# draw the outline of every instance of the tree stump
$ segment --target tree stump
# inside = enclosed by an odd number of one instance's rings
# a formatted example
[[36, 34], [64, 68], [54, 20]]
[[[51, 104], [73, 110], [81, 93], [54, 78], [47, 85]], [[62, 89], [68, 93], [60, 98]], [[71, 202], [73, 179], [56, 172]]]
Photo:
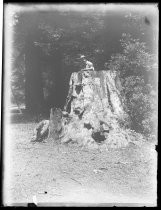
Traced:
[[142, 139], [141, 135], [136, 135], [136, 133], [131, 131], [127, 126], [129, 118], [125, 110], [124, 98], [121, 94], [121, 83], [117, 74], [117, 72], [109, 71], [81, 71], [72, 73], [69, 85], [69, 90], [65, 105], [63, 110], [56, 108], [52, 108], [50, 114], [49, 137], [54, 140], [58, 140], [59, 139], [61, 143], [66, 143], [73, 142], [77, 143], [82, 146], [91, 149], [103, 149], [124, 147], [128, 145], [128, 143], [132, 141], [135, 142], [134, 138], [135, 139]]
[[[69, 91], [68, 95], [64, 109], [69, 114], [68, 118], [62, 116], [63, 137], [61, 138], [61, 142], [67, 142], [71, 141], [76, 142], [80, 145], [85, 145], [90, 148], [97, 148], [103, 144], [114, 147], [126, 146], [129, 140], [126, 135], [125, 129], [122, 122], [125, 122], [129, 119], [127, 114], [125, 111], [125, 106], [123, 98], [121, 94], [121, 83], [117, 74], [117, 72], [109, 71], [81, 71], [72, 73], [69, 85]], [[120, 140], [118, 138], [120, 133]]]

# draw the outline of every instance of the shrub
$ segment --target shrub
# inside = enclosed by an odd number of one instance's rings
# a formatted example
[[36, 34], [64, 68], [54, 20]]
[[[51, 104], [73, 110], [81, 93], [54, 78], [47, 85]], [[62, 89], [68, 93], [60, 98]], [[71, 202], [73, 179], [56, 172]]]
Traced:
[[122, 91], [126, 99], [125, 103], [126, 105], [127, 111], [130, 117], [131, 121], [131, 128], [138, 132], [148, 135], [156, 133], [157, 125], [157, 117], [157, 91], [156, 76], [157, 60], [156, 56], [151, 54], [146, 47], [145, 43], [141, 42], [137, 39], [133, 39], [129, 34], [123, 34], [123, 38], [120, 40], [123, 49], [122, 54], [117, 54], [111, 57], [111, 60], [107, 64], [108, 68], [114, 71], [118, 71], [119, 76], [120, 76], [123, 89]]

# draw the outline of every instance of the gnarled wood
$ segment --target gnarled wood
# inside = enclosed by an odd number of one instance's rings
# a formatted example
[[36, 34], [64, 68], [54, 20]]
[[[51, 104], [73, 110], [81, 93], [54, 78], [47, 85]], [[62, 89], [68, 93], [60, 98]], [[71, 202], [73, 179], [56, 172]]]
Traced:
[[121, 84], [118, 76], [116, 72], [108, 71], [82, 71], [78, 72], [74, 72], [71, 76], [69, 84], [69, 90], [68, 95], [65, 106], [63, 111], [59, 108], [52, 108], [50, 113], [49, 134], [48, 138], [55, 140], [60, 139], [62, 143], [67, 143], [72, 141], [78, 143], [79, 145], [87, 147], [93, 149], [101, 148], [106, 150], [110, 147], [115, 148], [127, 146], [129, 142], [139, 142], [138, 139], [143, 140], [141, 135], [137, 134], [124, 126], [124, 122], [128, 121], [128, 116], [124, 109], [125, 107], [123, 98], [120, 92], [121, 90]]
[[124, 108], [124, 103], [120, 92], [121, 90], [121, 83], [118, 76], [116, 72], [108, 71], [82, 71], [78, 72], [74, 72], [71, 76], [69, 87], [69, 92], [64, 109], [69, 114], [68, 117], [63, 117], [62, 120], [63, 134], [61, 140], [63, 142], [68, 142], [73, 141], [85, 146], [93, 148], [97, 148], [105, 143], [109, 147], [115, 147], [126, 146], [130, 140], [129, 135], [127, 137], [127, 133], [124, 127], [119, 123], [127, 120], [128, 116]]

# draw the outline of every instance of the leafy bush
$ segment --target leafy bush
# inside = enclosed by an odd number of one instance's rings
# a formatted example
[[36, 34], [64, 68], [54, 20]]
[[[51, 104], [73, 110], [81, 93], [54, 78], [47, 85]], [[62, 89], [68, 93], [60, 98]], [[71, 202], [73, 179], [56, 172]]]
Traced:
[[123, 34], [123, 39], [122, 37], [121, 43], [123, 50], [122, 54], [117, 54], [111, 57], [110, 62], [106, 65], [110, 70], [117, 71], [121, 79], [123, 89], [123, 93], [126, 99], [126, 105], [128, 113], [131, 119], [131, 128], [138, 132], [148, 135], [156, 132], [157, 126], [157, 110], [157, 93], [156, 74], [157, 60], [155, 55], [150, 54], [146, 47], [145, 43], [141, 42], [137, 39], [133, 39], [130, 35]]

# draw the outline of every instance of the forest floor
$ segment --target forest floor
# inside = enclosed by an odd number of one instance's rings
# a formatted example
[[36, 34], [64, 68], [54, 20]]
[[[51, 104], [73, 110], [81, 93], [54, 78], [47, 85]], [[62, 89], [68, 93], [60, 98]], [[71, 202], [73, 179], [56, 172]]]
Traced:
[[5, 163], [4, 167], [5, 171], [4, 186], [4, 197], [6, 205], [12, 205], [16, 206], [34, 202], [39, 206], [45, 205], [82, 206], [98, 205], [99, 206], [123, 205], [142, 206], [155, 206], [157, 197], [157, 182], [156, 178], [157, 170], [157, 155], [154, 143], [147, 143], [141, 147], [131, 144], [128, 147], [120, 149], [110, 149], [104, 152], [82, 149], [75, 144], [61, 145], [50, 140], [45, 143], [31, 143], [30, 141], [33, 134], [33, 130], [36, 124], [31, 121], [17, 118], [17, 120], [13, 120], [11, 124], [7, 124], [5, 128], [8, 134], [4, 143]]

